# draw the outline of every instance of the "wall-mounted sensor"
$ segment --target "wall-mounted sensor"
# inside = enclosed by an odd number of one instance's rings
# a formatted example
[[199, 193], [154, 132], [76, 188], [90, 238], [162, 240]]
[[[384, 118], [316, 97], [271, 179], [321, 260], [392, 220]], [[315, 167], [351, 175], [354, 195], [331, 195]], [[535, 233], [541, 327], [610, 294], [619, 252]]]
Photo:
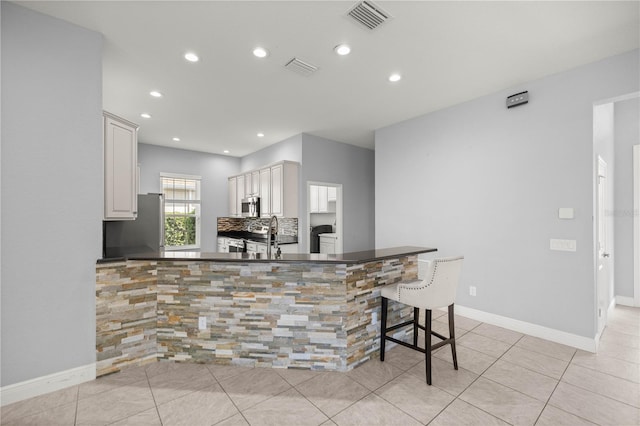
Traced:
[[529, 98], [528, 93], [528, 91], [524, 91], [510, 96], [506, 98], [506, 104], [507, 108], [510, 108], [528, 103]]

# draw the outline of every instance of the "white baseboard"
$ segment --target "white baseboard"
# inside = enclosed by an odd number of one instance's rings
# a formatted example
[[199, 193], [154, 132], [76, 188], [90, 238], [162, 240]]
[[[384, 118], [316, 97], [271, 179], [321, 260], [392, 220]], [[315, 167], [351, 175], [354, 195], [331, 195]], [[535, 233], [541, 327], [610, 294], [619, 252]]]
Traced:
[[48, 375], [6, 386], [0, 388], [0, 405], [2, 406], [47, 393], [55, 391], [89, 381], [96, 379], [96, 364], [92, 363], [87, 365]]
[[616, 297], [615, 295], [615, 303], [619, 305], [627, 306], [632, 307], [638, 307], [635, 305], [635, 301], [633, 297], [621, 296], [617, 295]]
[[485, 312], [459, 305], [455, 305], [455, 312], [463, 316], [479, 321], [536, 337], [595, 353], [597, 349], [597, 342], [596, 337], [589, 338], [534, 324], [498, 315]]

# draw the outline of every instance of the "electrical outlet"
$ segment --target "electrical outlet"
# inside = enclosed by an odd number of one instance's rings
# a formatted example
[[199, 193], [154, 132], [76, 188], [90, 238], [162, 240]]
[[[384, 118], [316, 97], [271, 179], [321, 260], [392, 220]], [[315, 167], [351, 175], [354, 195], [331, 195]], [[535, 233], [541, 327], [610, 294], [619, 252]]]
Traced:
[[576, 252], [576, 240], [560, 239], [550, 239], [550, 250], [568, 251], [572, 252]]
[[198, 326], [199, 330], [206, 330], [207, 328], [207, 318], [203, 316], [200, 316], [198, 322]]
[[476, 296], [476, 287], [474, 286], [470, 286], [469, 289], [469, 294], [472, 296]]
[[372, 315], [371, 324], [374, 325], [377, 323], [377, 312], [373, 311], [375, 312], [372, 312]]

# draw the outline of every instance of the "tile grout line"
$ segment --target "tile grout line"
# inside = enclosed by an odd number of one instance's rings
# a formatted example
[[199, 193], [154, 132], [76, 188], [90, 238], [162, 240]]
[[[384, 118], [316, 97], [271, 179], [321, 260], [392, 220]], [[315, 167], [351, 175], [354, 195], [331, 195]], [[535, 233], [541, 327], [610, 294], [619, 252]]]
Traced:
[[[227, 397], [231, 402], [241, 416], [247, 424], [251, 425], [248, 419], [244, 416], [243, 412], [239, 408], [235, 401], [233, 400], [224, 387], [207, 366], [207, 371], [213, 376], [215, 381], [216, 381]], [[215, 423], [218, 424], [234, 416], [234, 415], [230, 416], [225, 419], [223, 419], [219, 422]], [[247, 372], [243, 372], [230, 377], [229, 378], [242, 375]], [[250, 369], [255, 369], [257, 367], [253, 367]], [[251, 371], [249, 369], [246, 371]], [[248, 407], [248, 409], [252, 407]]]
[[[536, 419], [535, 423], [534, 421], [534, 426], [538, 422], [542, 414], [549, 404], [549, 402], [556, 390], [562, 380], [562, 378], [571, 364], [577, 352], [576, 350], [572, 356], [571, 360], [569, 362], [565, 368], [560, 378], [555, 385], [553, 390], [549, 395], [549, 396], [546, 401], [542, 410]], [[577, 417], [583, 420], [590, 421], [588, 420], [576, 415], [576, 417]], [[561, 409], [561, 410], [570, 414], [575, 415], [575, 414], [567, 412], [567, 411]], [[560, 409], [559, 407], [554, 407], [556, 406], [551, 405], [552, 407]]]
[[[508, 424], [512, 425], [512, 423], [493, 414], [459, 397], [474, 384], [481, 377], [492, 382], [497, 383], [488, 378], [483, 376], [485, 372], [495, 364], [499, 360], [513, 347], [525, 336], [522, 335], [499, 357], [488, 367], [471, 382], [464, 390], [459, 393], [454, 400], [459, 400], [470, 405], [475, 408], [483, 412]], [[500, 342], [508, 344], [507, 342], [500, 341]], [[484, 337], [492, 339], [492, 338], [485, 336]], [[482, 323], [475, 327], [478, 327], [483, 323]], [[499, 341], [500, 340], [494, 339], [493, 340]]]
[[368, 393], [359, 399], [358, 399], [354, 401], [344, 408], [336, 413], [332, 416], [330, 416], [321, 409], [318, 407], [311, 401], [301, 392], [300, 392], [303, 396], [304, 397], [330, 420], [334, 423], [333, 418], [343, 412], [371, 394], [373, 393], [373, 392], [355, 380], [347, 376], [344, 376], [347, 378], [368, 391]]
[[77, 388], [76, 399], [76, 404], [74, 416], [74, 425], [77, 425], [78, 417], [79, 399], [80, 387], [78, 384]]
[[150, 390], [158, 418], [161, 426], [164, 424], [162, 418], [160, 414], [159, 409], [157, 402], [155, 398], [155, 395], [151, 386], [149, 378], [147, 371], [147, 367], [144, 368], [145, 375], [147, 382], [148, 387], [149, 385], [149, 390]]

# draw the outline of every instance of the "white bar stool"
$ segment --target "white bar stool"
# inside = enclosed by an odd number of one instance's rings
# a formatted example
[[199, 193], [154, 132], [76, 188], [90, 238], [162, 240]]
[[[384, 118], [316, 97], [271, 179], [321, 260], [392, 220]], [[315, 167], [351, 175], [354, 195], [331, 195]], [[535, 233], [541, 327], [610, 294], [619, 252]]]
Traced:
[[[408, 282], [400, 282], [382, 287], [381, 292], [382, 299], [380, 360], [384, 362], [386, 341], [388, 340], [421, 352], [425, 353], [426, 373], [426, 380], [428, 385], [432, 385], [431, 372], [431, 351], [450, 343], [453, 359], [454, 369], [458, 371], [455, 343], [454, 316], [454, 304], [463, 260], [462, 256], [436, 259], [428, 262], [426, 275], [424, 280]], [[387, 317], [388, 299], [410, 306], [414, 307], [414, 314], [413, 319], [387, 328]], [[448, 309], [449, 339], [431, 329], [432, 317], [432, 310], [446, 306]], [[413, 324], [413, 345], [386, 335], [391, 331], [405, 326]], [[419, 348], [418, 343], [418, 329], [425, 330], [425, 348]], [[425, 309], [425, 326], [419, 325], [419, 309]], [[431, 335], [438, 337], [442, 341], [431, 345]]]

